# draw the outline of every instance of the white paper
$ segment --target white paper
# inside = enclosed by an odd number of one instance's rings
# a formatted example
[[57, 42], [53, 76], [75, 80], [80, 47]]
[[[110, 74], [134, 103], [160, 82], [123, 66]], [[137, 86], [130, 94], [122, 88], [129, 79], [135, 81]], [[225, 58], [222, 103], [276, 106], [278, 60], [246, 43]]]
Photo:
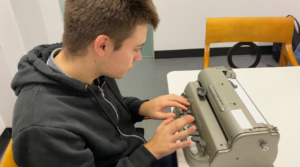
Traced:
[[[197, 154], [198, 152], [198, 150], [195, 142], [192, 141], [191, 145], [189, 145], [189, 147], [190, 151], [194, 154]], [[188, 135], [187, 140], [191, 140], [191, 137], [193, 136], [189, 136]]]
[[249, 121], [241, 109], [237, 109], [239, 110], [232, 110], [231, 112], [234, 117], [242, 129], [251, 129], [253, 128]]
[[236, 93], [237, 93], [245, 105], [246, 107], [249, 111], [252, 116], [257, 123], [262, 123], [267, 124], [267, 123], [263, 117], [257, 109], [256, 107], [250, 99], [243, 89], [237, 81], [236, 79], [229, 79], [232, 83], [238, 86], [239, 87], [235, 88]]

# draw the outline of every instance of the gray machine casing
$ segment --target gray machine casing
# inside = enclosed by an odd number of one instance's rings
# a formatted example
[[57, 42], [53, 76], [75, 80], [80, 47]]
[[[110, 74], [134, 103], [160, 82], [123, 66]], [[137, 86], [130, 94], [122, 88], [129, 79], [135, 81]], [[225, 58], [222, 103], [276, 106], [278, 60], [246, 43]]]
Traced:
[[[269, 124], [257, 123], [240, 98], [227, 78], [236, 78], [235, 74], [231, 69], [227, 69], [224, 67], [218, 67], [216, 68], [206, 68], [200, 72], [197, 81], [188, 83], [184, 91], [183, 95], [190, 102], [189, 111], [183, 111], [178, 108], [174, 108], [174, 112], [178, 118], [188, 113], [194, 116], [195, 120], [194, 125], [196, 126], [201, 142], [195, 142], [199, 153], [193, 154], [189, 148], [190, 147], [183, 148], [185, 158], [190, 167], [272, 167], [277, 156], [279, 139], [279, 134], [277, 128]], [[249, 121], [253, 128], [249, 129], [242, 129], [233, 115], [231, 110], [241, 110]], [[197, 89], [201, 87], [206, 90], [206, 96], [198, 96]]]

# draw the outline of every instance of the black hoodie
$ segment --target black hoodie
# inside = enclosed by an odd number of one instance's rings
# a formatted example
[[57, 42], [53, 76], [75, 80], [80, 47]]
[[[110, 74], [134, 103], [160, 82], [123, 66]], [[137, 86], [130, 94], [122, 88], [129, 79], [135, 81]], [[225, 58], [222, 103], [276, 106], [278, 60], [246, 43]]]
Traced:
[[18, 97], [14, 108], [13, 125], [13, 150], [15, 162], [21, 167], [98, 167], [102, 166], [133, 167], [143, 167], [152, 166], [157, 160], [144, 146], [145, 140], [142, 134], [135, 129], [134, 123], [142, 120], [143, 118], [138, 112], [141, 105], [144, 101], [131, 97], [122, 97], [114, 79], [103, 76], [95, 80], [95, 85], [90, 85], [69, 77], [46, 65], [46, 63], [53, 50], [63, 47], [60, 43], [52, 45], [44, 45], [38, 46], [22, 57], [18, 65], [18, 71], [12, 82], [12, 87]]

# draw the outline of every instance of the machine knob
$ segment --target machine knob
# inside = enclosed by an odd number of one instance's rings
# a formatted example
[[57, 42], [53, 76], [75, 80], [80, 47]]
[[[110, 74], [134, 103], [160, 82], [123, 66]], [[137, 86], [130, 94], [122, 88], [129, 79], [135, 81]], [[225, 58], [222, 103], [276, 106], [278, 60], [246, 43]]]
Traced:
[[187, 110], [186, 113], [186, 114], [190, 114], [191, 115], [192, 114], [191, 110]]
[[205, 141], [203, 140], [202, 140], [198, 143], [203, 147], [201, 148], [206, 148], [206, 144], [207, 145]]
[[186, 110], [182, 110], [184, 115], [188, 115], [187, 114], [191, 115], [192, 113], [190, 109]]
[[178, 108], [177, 109], [179, 113], [179, 115], [183, 115], [183, 113], [182, 109]]
[[198, 95], [203, 97], [204, 96], [207, 94], [206, 88], [205, 90], [203, 87], [199, 87], [201, 88], [197, 88], [197, 93]]
[[198, 131], [194, 131], [191, 135], [192, 136], [199, 136], [200, 135]]
[[198, 142], [202, 140], [200, 136], [194, 136], [190, 138], [192, 139], [191, 140], [194, 142]]
[[205, 141], [199, 136], [195, 137], [197, 136], [193, 136], [192, 138], [191, 136], [191, 140], [194, 142], [198, 142], [199, 143], [201, 147], [206, 148], [206, 144], [207, 145]]
[[263, 151], [267, 151], [269, 148], [268, 149], [268, 144], [266, 142], [262, 142], [260, 145], [263, 150]]

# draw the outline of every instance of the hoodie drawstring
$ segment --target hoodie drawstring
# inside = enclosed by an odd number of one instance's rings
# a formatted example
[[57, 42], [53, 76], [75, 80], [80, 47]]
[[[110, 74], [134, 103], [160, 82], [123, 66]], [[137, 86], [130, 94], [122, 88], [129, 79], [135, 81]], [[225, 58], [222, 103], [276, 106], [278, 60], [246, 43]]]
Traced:
[[128, 137], [132, 137], [141, 139], [143, 142], [144, 143], [146, 143], [145, 139], [144, 139], [141, 137], [137, 135], [130, 135], [124, 134], [114, 122], [109, 116], [101, 105], [99, 100], [98, 99], [97, 95], [96, 94], [89, 85], [86, 85], [86, 89], [91, 91], [96, 99], [96, 100], [101, 108], [105, 111], [104, 112], [106, 115], [110, 120], [115, 127], [118, 132], [123, 136]]

